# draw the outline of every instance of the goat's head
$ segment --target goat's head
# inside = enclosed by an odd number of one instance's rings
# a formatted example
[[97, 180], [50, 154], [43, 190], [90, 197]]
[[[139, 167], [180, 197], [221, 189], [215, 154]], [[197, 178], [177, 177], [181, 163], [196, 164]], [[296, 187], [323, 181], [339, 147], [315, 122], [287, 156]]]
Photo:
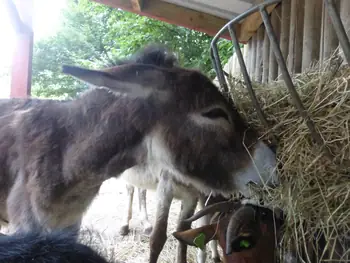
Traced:
[[[95, 86], [107, 88], [113, 92], [124, 93], [131, 103], [142, 103], [149, 112], [145, 112], [144, 120], [156, 116], [156, 121], [145, 135], [144, 145], [147, 150], [148, 161], [152, 163], [157, 171], [164, 169], [170, 171], [178, 180], [202, 190], [206, 194], [213, 190], [225, 194], [239, 191], [249, 196], [247, 184], [251, 182], [258, 184], [277, 184], [278, 180], [275, 173], [276, 160], [273, 151], [258, 139], [257, 133], [245, 123], [232, 103], [228, 100], [224, 96], [210, 80], [198, 71], [181, 68], [174, 65], [175, 59], [170, 59], [163, 49], [156, 51], [146, 52], [131, 60], [101, 71], [69, 66], [64, 66], [64, 72]], [[141, 126], [135, 122], [135, 127]]]
[[283, 221], [281, 217], [275, 216], [274, 212], [270, 209], [250, 204], [243, 204], [239, 202], [226, 201], [208, 206], [200, 211], [192, 217], [186, 220], [190, 222], [208, 214], [212, 214], [216, 212], [220, 212], [216, 223], [185, 231], [172, 233], [179, 241], [184, 242], [189, 245], [196, 246], [202, 248], [211, 240], [218, 240], [220, 246], [224, 252], [224, 261], [228, 263], [231, 262], [274, 262], [275, 256], [276, 241]]

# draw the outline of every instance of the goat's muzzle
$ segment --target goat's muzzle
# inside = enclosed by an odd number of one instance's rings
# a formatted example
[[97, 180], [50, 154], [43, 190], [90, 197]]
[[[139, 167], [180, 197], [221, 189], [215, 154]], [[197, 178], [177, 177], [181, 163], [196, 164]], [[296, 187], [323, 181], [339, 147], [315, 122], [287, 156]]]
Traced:
[[[243, 206], [237, 210], [231, 217], [227, 227], [226, 236], [226, 250], [225, 252], [227, 256], [233, 252], [239, 252], [246, 249], [251, 249], [256, 243], [257, 239], [260, 234], [258, 221], [256, 220], [256, 216], [257, 211], [251, 206]], [[249, 245], [246, 247], [241, 247], [241, 242], [246, 241]]]

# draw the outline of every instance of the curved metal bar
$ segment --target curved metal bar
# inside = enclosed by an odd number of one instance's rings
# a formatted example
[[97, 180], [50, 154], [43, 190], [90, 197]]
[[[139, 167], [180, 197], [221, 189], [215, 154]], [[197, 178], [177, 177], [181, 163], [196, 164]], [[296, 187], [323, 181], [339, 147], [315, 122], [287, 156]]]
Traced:
[[228, 92], [228, 86], [226, 82], [223, 70], [221, 64], [221, 62], [219, 54], [217, 48], [213, 48], [212, 50], [211, 48], [211, 57], [214, 68], [217, 74], [218, 80], [222, 89], [226, 92]]

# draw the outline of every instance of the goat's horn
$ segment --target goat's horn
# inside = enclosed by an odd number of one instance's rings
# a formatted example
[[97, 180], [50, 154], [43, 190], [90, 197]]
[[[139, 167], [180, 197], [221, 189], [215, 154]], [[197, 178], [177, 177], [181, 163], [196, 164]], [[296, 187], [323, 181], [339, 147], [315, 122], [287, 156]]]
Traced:
[[187, 219], [183, 220], [183, 222], [188, 223], [192, 222], [208, 214], [212, 214], [216, 212], [228, 212], [233, 209], [237, 207], [240, 203], [241, 202], [233, 201], [225, 201], [217, 203], [208, 206], [199, 211], [194, 215], [191, 217]]

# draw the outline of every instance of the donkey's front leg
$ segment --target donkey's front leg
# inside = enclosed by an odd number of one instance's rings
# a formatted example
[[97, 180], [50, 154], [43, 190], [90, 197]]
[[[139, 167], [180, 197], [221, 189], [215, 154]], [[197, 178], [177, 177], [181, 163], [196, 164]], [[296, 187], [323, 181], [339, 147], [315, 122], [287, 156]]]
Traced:
[[167, 238], [167, 226], [170, 207], [173, 199], [173, 190], [171, 181], [165, 172], [162, 172], [157, 188], [156, 192], [157, 204], [156, 214], [154, 226], [152, 233], [150, 237], [150, 263], [156, 263], [161, 252], [163, 248]]
[[[184, 223], [183, 220], [187, 219], [193, 215], [197, 204], [197, 198], [189, 195], [188, 197], [183, 199], [181, 203], [181, 210], [176, 231], [184, 231], [190, 229], [191, 225], [191, 223]], [[177, 251], [177, 263], [186, 263], [187, 261], [187, 245], [179, 241], [178, 240]]]
[[127, 203], [126, 208], [127, 208], [125, 217], [123, 221], [123, 224], [120, 229], [119, 233], [124, 236], [128, 234], [129, 232], [129, 223], [132, 217], [132, 208], [134, 192], [134, 186], [130, 185], [131, 184], [126, 184], [127, 194]]
[[150, 222], [149, 221], [147, 212], [146, 201], [146, 194], [147, 190], [145, 189], [138, 188], [139, 204], [139, 208], [141, 216], [141, 223], [143, 227], [143, 233], [148, 236], [151, 234], [152, 230], [152, 226]]

